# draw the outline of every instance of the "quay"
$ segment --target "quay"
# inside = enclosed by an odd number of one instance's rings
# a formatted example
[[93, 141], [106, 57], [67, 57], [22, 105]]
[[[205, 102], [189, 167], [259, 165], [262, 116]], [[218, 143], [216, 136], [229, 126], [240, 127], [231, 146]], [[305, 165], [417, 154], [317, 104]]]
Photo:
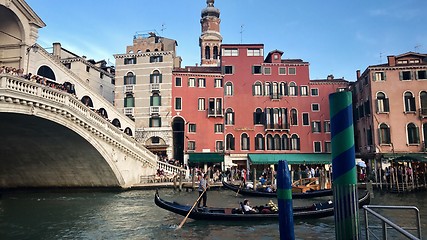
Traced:
[[[193, 191], [197, 190], [198, 186], [198, 182], [194, 182], [194, 185], [193, 183], [189, 181], [185, 181], [180, 184], [179, 182], [167, 181], [165, 182], [153, 182], [141, 183], [132, 185], [130, 189], [133, 190], [148, 190], [160, 188], [170, 188], [179, 189], [181, 192], [184, 188], [187, 192], [191, 190]], [[222, 187], [223, 186], [222, 182], [214, 182], [209, 184], [210, 188], [213, 189], [217, 189]]]

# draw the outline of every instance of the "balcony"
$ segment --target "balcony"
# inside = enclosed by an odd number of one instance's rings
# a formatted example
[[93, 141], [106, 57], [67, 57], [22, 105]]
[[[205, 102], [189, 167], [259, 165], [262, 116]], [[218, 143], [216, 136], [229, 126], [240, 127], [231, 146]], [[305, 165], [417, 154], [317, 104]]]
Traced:
[[419, 110], [419, 114], [420, 118], [427, 118], [427, 108], [420, 108]]
[[290, 124], [288, 123], [284, 123], [286, 124], [266, 124], [265, 127], [265, 131], [289, 131], [290, 129]]
[[150, 86], [150, 91], [160, 91], [160, 84], [158, 83], [151, 83]]
[[222, 112], [222, 110], [209, 109], [208, 112], [208, 117], [222, 117], [224, 116]]
[[134, 114], [134, 108], [132, 107], [128, 107], [124, 108], [124, 114], [127, 116], [133, 116]]
[[133, 93], [134, 91], [134, 85], [124, 85], [124, 93]]
[[158, 106], [150, 106], [150, 115], [159, 115], [160, 113], [160, 107]]

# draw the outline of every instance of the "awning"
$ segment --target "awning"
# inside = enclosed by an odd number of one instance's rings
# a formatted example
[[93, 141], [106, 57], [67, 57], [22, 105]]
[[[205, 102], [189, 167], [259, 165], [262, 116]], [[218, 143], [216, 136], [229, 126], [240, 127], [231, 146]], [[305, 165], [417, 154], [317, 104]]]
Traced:
[[252, 164], [277, 164], [279, 160], [286, 160], [290, 164], [332, 164], [332, 159], [331, 154], [327, 153], [306, 153], [308, 154], [302, 153], [298, 154], [298, 153], [293, 154], [248, 154], [250, 160]]
[[427, 154], [417, 153], [409, 153], [405, 154], [383, 154], [384, 157], [389, 159], [395, 162], [427, 162]]
[[224, 155], [220, 153], [212, 153], [209, 152], [205, 153], [189, 153], [189, 162], [194, 163], [216, 163], [223, 162], [224, 160]]

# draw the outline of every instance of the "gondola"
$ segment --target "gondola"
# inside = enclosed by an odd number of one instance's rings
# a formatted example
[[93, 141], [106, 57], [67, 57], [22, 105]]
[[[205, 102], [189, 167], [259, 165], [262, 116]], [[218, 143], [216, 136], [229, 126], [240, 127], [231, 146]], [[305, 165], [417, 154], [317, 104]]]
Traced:
[[[242, 208], [223, 208], [208, 207], [204, 208], [194, 208], [188, 217], [195, 220], [211, 220], [228, 221], [230, 220], [237, 221], [272, 220], [277, 220], [279, 216], [278, 212], [262, 213], [244, 213]], [[294, 219], [314, 219], [326, 217], [334, 215], [334, 209], [332, 201], [330, 201], [315, 204], [303, 207], [293, 207], [293, 213]], [[161, 208], [186, 217], [192, 206], [179, 204], [179, 203], [167, 201], [160, 198], [158, 191], [155, 192], [155, 204]], [[359, 208], [370, 203], [370, 195], [368, 191], [365, 191], [365, 193], [359, 200]]]
[[[277, 196], [276, 192], [271, 192], [261, 191], [250, 189], [246, 189], [246, 188], [231, 184], [224, 181], [222, 181], [223, 187], [235, 191], [233, 192], [238, 192], [239, 194], [251, 196], [268, 197], [277, 197]], [[292, 198], [295, 199], [303, 199], [315, 197], [331, 196], [333, 193], [332, 189], [323, 189], [321, 190], [312, 190], [304, 192], [299, 193], [293, 192], [292, 194]]]

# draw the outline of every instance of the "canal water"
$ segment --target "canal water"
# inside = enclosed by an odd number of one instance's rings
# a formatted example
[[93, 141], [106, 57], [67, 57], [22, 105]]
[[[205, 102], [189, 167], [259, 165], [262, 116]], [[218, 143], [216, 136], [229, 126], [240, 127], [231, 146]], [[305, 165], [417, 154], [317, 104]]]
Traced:
[[[158, 207], [154, 203], [155, 190], [109, 191], [79, 190], [46, 190], [44, 191], [26, 191], [2, 192], [0, 198], [0, 239], [137, 239], [157, 239], [161, 240], [174, 239], [208, 239], [217, 240], [279, 239], [280, 235], [277, 222], [216, 222], [187, 220], [181, 229], [176, 229], [184, 217], [169, 212]], [[296, 239], [333, 239], [335, 235], [333, 216], [321, 219], [309, 220], [296, 220], [294, 228]], [[427, 192], [421, 192], [402, 195], [392, 194], [382, 194], [376, 190], [371, 203], [383, 205], [410, 205], [417, 206], [421, 211], [422, 228], [427, 232]], [[209, 190], [208, 195], [208, 206], [229, 206], [238, 207], [238, 203], [244, 199], [229, 190]], [[181, 203], [192, 205], [197, 197], [197, 192], [175, 191], [171, 189], [159, 189], [160, 197], [169, 200], [175, 200]], [[390, 217], [394, 220], [407, 224], [414, 220], [412, 215], [407, 212], [401, 212]], [[265, 198], [249, 198], [252, 205], [266, 204], [271, 199]], [[294, 200], [294, 206], [301, 206], [309, 204], [322, 199]], [[363, 210], [360, 215], [362, 227], [364, 225]], [[400, 239], [398, 236], [389, 239]]]

